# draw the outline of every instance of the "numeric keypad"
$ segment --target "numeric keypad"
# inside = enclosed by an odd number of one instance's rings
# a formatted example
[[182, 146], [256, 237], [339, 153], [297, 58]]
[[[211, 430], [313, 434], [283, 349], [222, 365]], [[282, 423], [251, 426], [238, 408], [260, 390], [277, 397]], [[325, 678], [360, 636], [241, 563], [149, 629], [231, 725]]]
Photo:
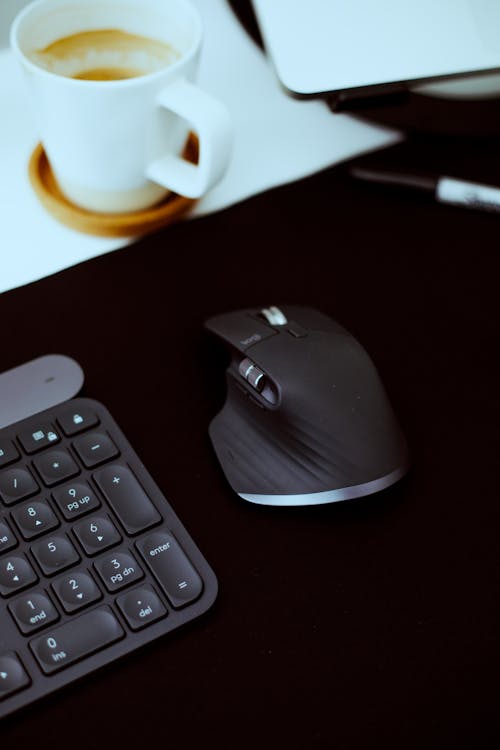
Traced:
[[85, 399], [77, 399], [0, 430], [0, 718], [84, 674], [110, 662], [203, 613], [216, 597], [216, 580], [181, 523], [108, 412], [98, 403]]

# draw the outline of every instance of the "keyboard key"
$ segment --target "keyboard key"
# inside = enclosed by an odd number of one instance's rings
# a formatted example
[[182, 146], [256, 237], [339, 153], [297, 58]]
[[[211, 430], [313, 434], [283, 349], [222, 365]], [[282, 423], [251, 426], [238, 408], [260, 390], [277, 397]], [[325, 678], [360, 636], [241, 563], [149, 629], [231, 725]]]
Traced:
[[75, 548], [66, 535], [52, 536], [50, 539], [41, 541], [32, 546], [31, 550], [35, 558], [45, 575], [52, 575], [80, 561], [80, 558]]
[[0, 594], [5, 597], [10, 595], [37, 582], [38, 578], [34, 570], [24, 555], [10, 555], [0, 560]]
[[90, 409], [84, 406], [79, 406], [76, 411], [74, 408], [69, 408], [58, 413], [57, 421], [66, 436], [72, 436], [81, 432], [99, 423], [97, 415]]
[[25, 595], [10, 603], [8, 607], [14, 620], [22, 633], [27, 634], [38, 630], [46, 626], [59, 619], [59, 615], [52, 602], [44, 592], [36, 591]]
[[144, 586], [124, 594], [117, 598], [116, 602], [131, 629], [135, 631], [139, 630], [167, 615], [167, 610], [151, 586]]
[[66, 623], [50, 630], [30, 643], [31, 648], [41, 668], [46, 675], [62, 669], [79, 660], [123, 638], [125, 634], [121, 626], [109, 607], [104, 606], [72, 619]]
[[10, 463], [19, 459], [20, 455], [18, 451], [11, 440], [2, 439], [0, 442], [0, 467], [6, 466]]
[[39, 491], [39, 486], [33, 477], [30, 471], [25, 467], [13, 468], [3, 471], [0, 475], [0, 497], [6, 505], [10, 505], [18, 501], [31, 496]]
[[199, 597], [203, 588], [201, 579], [175, 538], [167, 532], [157, 531], [138, 541], [136, 545], [147, 565], [153, 573], [172, 604], [176, 608], [182, 607]]
[[37, 470], [45, 485], [50, 487], [78, 474], [80, 470], [77, 464], [67, 451], [61, 450], [52, 450], [33, 460], [33, 462]]
[[88, 484], [79, 482], [59, 488], [53, 491], [52, 495], [58, 507], [64, 516], [69, 521], [101, 506], [100, 501]]
[[31, 454], [43, 449], [52, 444], [56, 444], [60, 441], [60, 437], [51, 424], [43, 423], [31, 429], [22, 432], [17, 436], [25, 452]]
[[114, 554], [110, 554], [94, 563], [94, 566], [107, 589], [111, 592], [119, 590], [140, 579], [144, 576], [143, 571], [131, 554], [124, 552], [118, 552]]
[[38, 501], [34, 501], [17, 508], [12, 514], [15, 522], [24, 538], [28, 540], [46, 532], [58, 526], [59, 522], [53, 511], [46, 502]]
[[18, 545], [17, 539], [12, 531], [6, 521], [0, 521], [0, 554], [9, 550]]
[[0, 654], [0, 701], [10, 695], [30, 685], [31, 681], [20, 660], [16, 653], [12, 652]]
[[103, 432], [93, 432], [82, 436], [73, 442], [73, 447], [86, 468], [91, 468], [120, 454], [117, 447], [108, 435]]
[[90, 556], [94, 555], [120, 542], [121, 537], [115, 525], [106, 514], [101, 516], [93, 516], [75, 525], [74, 532], [78, 540], [81, 544], [86, 554]]
[[144, 530], [162, 521], [160, 514], [132, 472], [128, 467], [116, 464], [112, 464], [101, 469], [93, 474], [93, 478], [121, 522], [128, 534], [132, 535]]
[[85, 571], [73, 571], [72, 573], [56, 581], [52, 585], [53, 589], [66, 612], [71, 613], [96, 601], [102, 598], [102, 594], [90, 574]]

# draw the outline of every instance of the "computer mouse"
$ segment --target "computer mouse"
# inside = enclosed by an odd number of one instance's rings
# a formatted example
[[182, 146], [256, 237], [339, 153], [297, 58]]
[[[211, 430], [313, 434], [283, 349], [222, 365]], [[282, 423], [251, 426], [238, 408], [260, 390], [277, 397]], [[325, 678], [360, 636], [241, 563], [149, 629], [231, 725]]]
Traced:
[[407, 444], [373, 362], [358, 341], [334, 320], [312, 308], [301, 306], [285, 306], [260, 309], [244, 309], [212, 317], [204, 326], [228, 347], [230, 362], [226, 372], [227, 392], [225, 404], [209, 425], [209, 435], [227, 480], [240, 497], [250, 502], [276, 506], [311, 505], [347, 500], [375, 493], [397, 482], [410, 468]]

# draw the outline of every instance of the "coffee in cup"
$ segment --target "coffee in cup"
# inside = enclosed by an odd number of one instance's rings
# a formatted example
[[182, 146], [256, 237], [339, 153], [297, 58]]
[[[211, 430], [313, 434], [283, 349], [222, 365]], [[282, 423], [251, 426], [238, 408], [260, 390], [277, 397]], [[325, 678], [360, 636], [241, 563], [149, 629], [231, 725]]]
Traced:
[[127, 32], [120, 29], [95, 29], [69, 35], [50, 43], [44, 49], [36, 50], [29, 56], [33, 63], [54, 74], [76, 79], [105, 81], [112, 80], [121, 80], [151, 74], [177, 61], [181, 55], [172, 46], [159, 40]]
[[[11, 45], [26, 74], [41, 141], [60, 190], [75, 205], [94, 212], [115, 213], [139, 211], [155, 204], [171, 191], [190, 198], [200, 197], [220, 180], [228, 165], [232, 147], [232, 128], [226, 107], [196, 85], [202, 37], [201, 17], [195, 7], [187, 0], [34, 0], [18, 15], [11, 29]], [[190, 131], [194, 131], [199, 141], [198, 165], [193, 165], [182, 157]]]

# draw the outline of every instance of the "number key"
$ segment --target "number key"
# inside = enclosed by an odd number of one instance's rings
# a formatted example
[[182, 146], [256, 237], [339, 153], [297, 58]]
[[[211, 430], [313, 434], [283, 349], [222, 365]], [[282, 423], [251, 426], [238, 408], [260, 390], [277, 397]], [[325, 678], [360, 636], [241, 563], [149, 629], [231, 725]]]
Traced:
[[116, 552], [115, 554], [111, 553], [95, 562], [94, 565], [106, 588], [111, 592], [119, 590], [125, 587], [131, 583], [140, 579], [145, 575], [133, 556], [127, 552]]
[[50, 674], [64, 668], [77, 661], [123, 638], [125, 634], [123, 629], [108, 605], [98, 608], [94, 609], [50, 630], [43, 636], [36, 638], [30, 642], [31, 649], [41, 668], [45, 674]]
[[10, 603], [8, 607], [16, 623], [23, 634], [34, 632], [59, 619], [59, 615], [54, 606], [46, 594], [40, 591], [35, 591], [23, 596]]
[[88, 484], [80, 482], [59, 488], [53, 491], [52, 495], [59, 508], [63, 514], [66, 520], [71, 520], [101, 506], [99, 500]]
[[94, 555], [120, 542], [121, 537], [116, 527], [106, 514], [101, 516], [93, 516], [75, 525], [74, 532], [87, 555]]
[[7, 596], [36, 582], [38, 578], [35, 572], [24, 555], [11, 555], [0, 560], [0, 595]]
[[69, 575], [54, 582], [53, 588], [58, 598], [66, 612], [70, 613], [78, 610], [100, 599], [102, 595], [99, 589], [90, 574], [85, 571], [74, 571]]
[[80, 558], [75, 548], [66, 535], [62, 535], [53, 537], [48, 540], [41, 541], [32, 546], [31, 550], [42, 570], [45, 575], [52, 575], [78, 562]]
[[15, 521], [24, 538], [28, 540], [58, 526], [59, 522], [57, 518], [50, 507], [46, 502], [36, 501], [22, 506], [16, 509], [12, 514]]

